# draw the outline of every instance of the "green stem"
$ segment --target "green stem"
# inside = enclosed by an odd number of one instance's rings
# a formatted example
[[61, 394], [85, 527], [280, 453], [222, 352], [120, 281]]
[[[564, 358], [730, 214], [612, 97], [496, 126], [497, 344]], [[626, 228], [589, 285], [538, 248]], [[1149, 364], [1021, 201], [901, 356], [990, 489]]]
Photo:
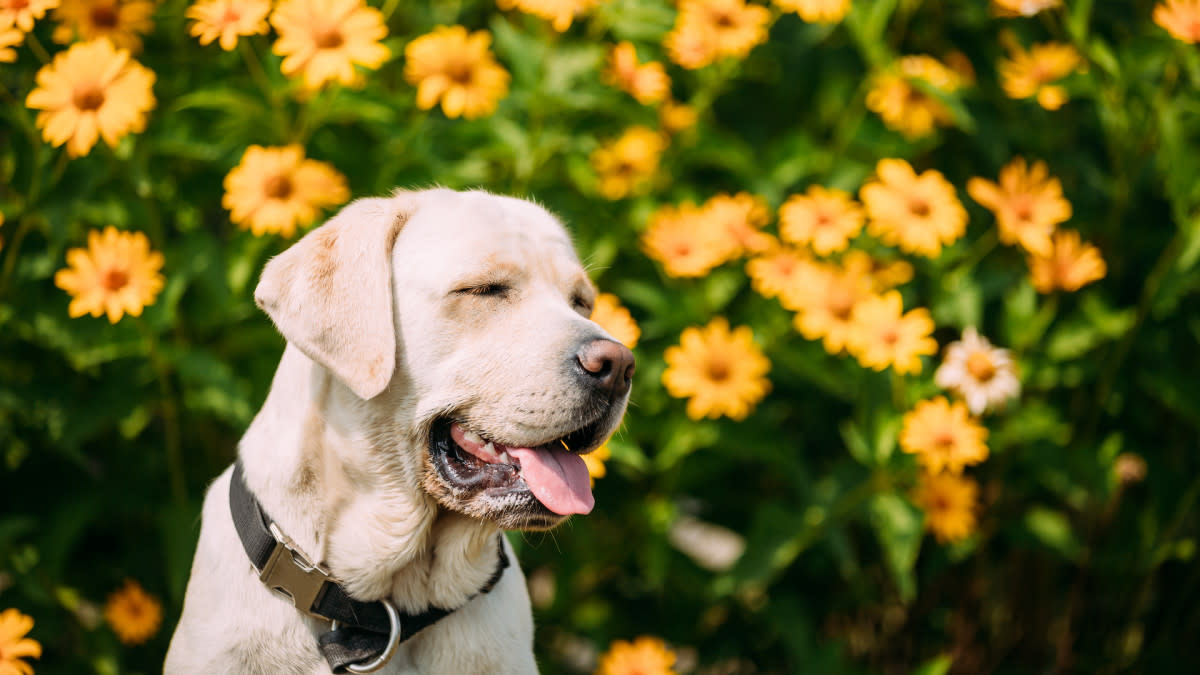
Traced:
[[295, 129], [289, 136], [290, 141], [305, 146], [311, 136], [324, 120], [327, 112], [341, 90], [341, 86], [334, 86], [332, 90], [324, 89], [319, 90], [302, 108], [297, 120]]
[[284, 130], [291, 128], [283, 114], [283, 106], [276, 89], [272, 86], [256, 50], [249, 39], [238, 40], [238, 50], [246, 64], [251, 77], [262, 92], [270, 107], [275, 118], [276, 130]]
[[31, 217], [27, 216], [20, 219], [12, 239], [3, 249], [6, 254], [2, 275], [0, 279], [0, 297], [7, 290], [15, 270], [16, 263], [23, 240], [31, 228], [30, 222]]
[[176, 398], [171, 386], [169, 365], [161, 354], [157, 335], [147, 327], [141, 317], [137, 317], [136, 323], [146, 342], [149, 356], [158, 380], [161, 400], [160, 405], [164, 426], [164, 438], [169, 482], [172, 498], [179, 505], [185, 504], [187, 499], [186, 484], [183, 462], [182, 435]]
[[1184, 250], [1186, 244], [1184, 231], [1180, 228], [1163, 250], [1147, 278], [1136, 311], [1134, 324], [1126, 333], [1105, 363], [1105, 368], [1098, 381], [1095, 400], [1084, 438], [1088, 439], [1092, 438], [1103, 412], [1105, 402], [1111, 394], [1116, 377], [1129, 353], [1136, 337], [1149, 314], [1153, 303], [1166, 276]]
[[26, 41], [32, 51], [35, 55], [44, 65], [50, 63], [52, 60], [48, 52], [32, 32], [26, 34]]
[[959, 262], [956, 268], [960, 270], [971, 270], [989, 254], [996, 248], [999, 242], [997, 228], [989, 228], [971, 247], [963, 258]]
[[389, 21], [391, 16], [397, 8], [399, 4], [399, 0], [387, 0], [381, 10], [384, 25]]

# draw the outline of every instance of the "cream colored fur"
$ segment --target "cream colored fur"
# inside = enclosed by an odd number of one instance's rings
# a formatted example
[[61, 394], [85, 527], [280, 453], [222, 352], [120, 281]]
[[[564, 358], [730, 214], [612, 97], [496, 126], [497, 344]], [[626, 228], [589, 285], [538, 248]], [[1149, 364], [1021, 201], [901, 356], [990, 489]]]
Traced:
[[[512, 443], [540, 443], [570, 429], [564, 409], [577, 403], [570, 378], [562, 372], [563, 355], [580, 335], [603, 334], [570, 299], [574, 293], [594, 294], [562, 226], [541, 208], [524, 201], [482, 193], [432, 190], [357, 201], [268, 264], [255, 297], [289, 341], [267, 399], [238, 446], [248, 484], [272, 519], [313, 559], [323, 561], [354, 596], [365, 601], [390, 597], [401, 610], [466, 606], [404, 644], [383, 674], [534, 673], [533, 624], [524, 579], [515, 559], [493, 591], [467, 602], [495, 570], [497, 525], [445, 508], [426, 488], [428, 423], [435, 415], [453, 409]], [[203, 510], [201, 531], [183, 612], [164, 665], [166, 673], [329, 673], [317, 649], [317, 636], [330, 629], [326, 623], [305, 616], [259, 582], [237, 537], [228, 507], [228, 469], [211, 486]], [[447, 294], [457, 285], [485, 280], [498, 271], [520, 281], [519, 294], [502, 306]]]

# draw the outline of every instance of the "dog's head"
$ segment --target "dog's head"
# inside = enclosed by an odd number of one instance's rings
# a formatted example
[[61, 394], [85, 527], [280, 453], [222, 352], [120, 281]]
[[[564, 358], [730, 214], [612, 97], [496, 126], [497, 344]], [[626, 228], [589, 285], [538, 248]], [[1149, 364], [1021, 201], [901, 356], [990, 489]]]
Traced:
[[561, 224], [543, 209], [527, 201], [481, 193], [438, 189], [356, 201], [268, 264], [254, 296], [289, 341], [334, 375], [363, 405], [385, 416], [388, 428], [401, 442], [386, 445], [410, 456], [397, 458], [415, 489], [424, 490], [444, 507], [510, 529], [544, 529], [593, 507], [588, 473], [580, 455], [595, 449], [617, 428], [626, 407], [634, 365], [632, 353], [588, 319], [596, 294]]

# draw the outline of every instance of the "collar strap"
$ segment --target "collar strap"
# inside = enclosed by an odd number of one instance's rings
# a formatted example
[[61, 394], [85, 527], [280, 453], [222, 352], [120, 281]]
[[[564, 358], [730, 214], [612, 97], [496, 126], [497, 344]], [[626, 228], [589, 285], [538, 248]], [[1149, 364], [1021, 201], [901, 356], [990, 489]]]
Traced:
[[[334, 673], [353, 672], [372, 672], [385, 664], [398, 644], [455, 611], [432, 606], [417, 615], [400, 612], [388, 601], [363, 602], [352, 598], [323, 565], [311, 562], [298, 547], [264, 512], [261, 505], [245, 483], [241, 459], [234, 464], [229, 493], [230, 508], [235, 527], [246, 553], [263, 583], [272, 590], [287, 596], [300, 611], [316, 618], [333, 622], [333, 629], [319, 637], [319, 646]], [[498, 562], [494, 573], [481, 589], [466, 602], [493, 589], [509, 564], [502, 537], [498, 536]]]

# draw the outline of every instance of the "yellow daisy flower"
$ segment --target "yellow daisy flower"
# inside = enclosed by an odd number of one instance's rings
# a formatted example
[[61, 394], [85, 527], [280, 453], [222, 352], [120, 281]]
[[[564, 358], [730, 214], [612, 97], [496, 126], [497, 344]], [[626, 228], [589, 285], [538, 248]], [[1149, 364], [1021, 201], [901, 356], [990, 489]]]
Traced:
[[635, 347], [640, 336], [640, 328], [629, 312], [615, 295], [607, 293], [599, 293], [596, 299], [590, 318], [613, 337], [630, 349]]
[[496, 62], [490, 50], [491, 34], [482, 30], [469, 34], [462, 25], [439, 28], [410, 42], [405, 49], [406, 61], [404, 76], [408, 82], [418, 87], [417, 102], [419, 109], [428, 110], [440, 103], [446, 117], [474, 119], [493, 113], [499, 101], [507, 95], [510, 74]]
[[874, 257], [864, 251], [854, 249], [846, 252], [843, 256], [841, 261], [842, 267], [851, 274], [869, 278], [871, 282], [871, 289], [877, 292], [886, 291], [909, 282], [913, 276], [913, 268], [911, 264], [902, 259], [887, 260]]
[[770, 11], [764, 7], [746, 4], [743, 0], [680, 0], [676, 24], [664, 41], [672, 60], [685, 68], [694, 69], [708, 65], [720, 58], [729, 57], [743, 58], [756, 46], [766, 40]]
[[34, 625], [34, 620], [16, 609], [10, 608], [0, 612], [0, 673], [7, 675], [33, 675], [33, 668], [24, 659], [41, 657], [42, 648], [39, 642], [26, 636]]
[[709, 271], [734, 257], [736, 244], [721, 227], [709, 218], [704, 210], [690, 203], [684, 203], [677, 207], [668, 205], [659, 208], [651, 218], [649, 227], [641, 239], [642, 248], [648, 256], [662, 264], [667, 275], [673, 277], [698, 277], [706, 275]]
[[127, 313], [133, 316], [140, 316], [145, 306], [152, 304], [164, 285], [164, 277], [159, 273], [164, 261], [162, 254], [151, 250], [148, 238], [141, 232], [122, 232], [111, 226], [102, 231], [93, 230], [88, 233], [88, 248], [71, 248], [66, 255], [68, 266], [55, 274], [55, 285], [73, 296], [67, 312], [73, 319], [87, 314], [96, 317], [106, 314], [110, 322], [114, 324]]
[[269, 28], [266, 18], [271, 9], [271, 0], [200, 0], [187, 9], [186, 17], [192, 21], [189, 34], [198, 38], [201, 45], [208, 45], [217, 40], [222, 50], [231, 51], [236, 47], [239, 37], [267, 33]]
[[60, 24], [53, 33], [52, 38], [62, 45], [76, 40], [85, 42], [107, 37], [119, 48], [135, 53], [142, 49], [141, 35], [151, 33], [154, 27], [151, 18], [157, 6], [149, 0], [62, 0], [53, 13], [53, 18]]
[[1063, 197], [1061, 183], [1057, 178], [1049, 176], [1046, 164], [1040, 160], [1028, 168], [1023, 157], [1017, 157], [1001, 170], [998, 184], [976, 176], [968, 181], [967, 190], [971, 197], [994, 213], [997, 220], [1000, 240], [1007, 244], [1018, 244], [1032, 254], [1048, 255], [1052, 247], [1051, 236], [1057, 225], [1070, 219], [1072, 212], [1071, 204]]
[[997, 65], [1003, 90], [1010, 98], [1019, 99], [1035, 98], [1042, 107], [1048, 110], [1057, 110], [1069, 99], [1064, 87], [1052, 83], [1067, 77], [1083, 63], [1079, 53], [1070, 45], [1053, 42], [1034, 45], [1029, 51], [1024, 50], [1014, 39], [1006, 39], [1010, 55]]
[[954, 187], [936, 170], [928, 170], [918, 175], [907, 161], [900, 159], [883, 159], [878, 163], [876, 171], [877, 178], [861, 188], [860, 196], [869, 217], [869, 232], [888, 245], [896, 245], [903, 251], [932, 258], [939, 256], [943, 246], [952, 244], [966, 232], [967, 212], [958, 200]]
[[606, 443], [595, 450], [591, 452], [581, 456], [588, 470], [591, 485], [594, 486], [596, 479], [605, 477], [606, 473], [606, 469], [605, 462], [611, 458], [611, 451]]
[[497, 6], [501, 9], [506, 11], [516, 8], [521, 11], [551, 22], [554, 29], [558, 32], [565, 32], [571, 25], [576, 17], [580, 16], [600, 2], [600, 0], [497, 0]]
[[988, 457], [988, 449], [986, 444], [987, 430], [970, 418], [968, 409], [961, 400], [950, 404], [944, 396], [932, 399], [921, 401], [909, 412], [904, 415], [899, 441], [903, 452], [916, 455], [919, 463], [930, 473], [936, 474], [945, 471], [955, 474], [961, 473], [964, 466], [980, 463]]
[[35, 20], [41, 19], [47, 11], [58, 6], [60, 0], [0, 0], [0, 27], [14, 27], [25, 33], [32, 31]]
[[792, 195], [780, 208], [780, 234], [785, 240], [798, 244], [810, 246], [818, 255], [827, 255], [845, 249], [863, 227], [864, 215], [861, 207], [850, 195], [840, 190], [814, 185], [809, 187], [805, 195]]
[[315, 220], [320, 209], [344, 203], [349, 197], [349, 191], [343, 176], [327, 163], [305, 158], [303, 148], [298, 145], [270, 148], [253, 145], [246, 150], [240, 163], [225, 178], [222, 205], [231, 212], [231, 221], [243, 229], [248, 229], [258, 237], [272, 232], [290, 238], [298, 226], [306, 226]]
[[[810, 278], [820, 273], [806, 253], [794, 248], [783, 246], [777, 246], [747, 262], [746, 271], [750, 279], [752, 288], [762, 296], [768, 298], [792, 298], [804, 288], [810, 285]], [[784, 301], [789, 305], [795, 301]]]
[[877, 371], [892, 367], [897, 374], [919, 374], [922, 370], [921, 356], [930, 356], [937, 352], [937, 343], [931, 336], [935, 326], [928, 309], [916, 308], [904, 314], [902, 298], [898, 291], [892, 290], [883, 295], [869, 297], [856, 304], [851, 314], [851, 328], [848, 334], [846, 347], [862, 366]]
[[942, 364], [935, 373], [935, 383], [940, 387], [954, 392], [964, 399], [970, 412], [974, 415], [981, 415], [990, 409], [1004, 405], [1007, 401], [1018, 396], [1021, 390], [1015, 364], [1008, 350], [996, 348], [984, 337], [980, 336], [974, 327], [968, 327], [963, 332], [961, 341], [952, 342], [947, 348]]
[[666, 133], [673, 134], [686, 130], [695, 126], [698, 120], [698, 114], [692, 106], [667, 99], [659, 108], [659, 116], [660, 124]]
[[999, 16], [1023, 16], [1028, 17], [1033, 16], [1042, 11], [1061, 6], [1061, 0], [993, 0], [992, 7]]
[[1167, 0], [1155, 6], [1153, 13], [1153, 19], [1155, 23], [1167, 31], [1175, 38], [1189, 44], [1195, 44], [1200, 42], [1200, 0]]
[[851, 0], [774, 0], [774, 4], [784, 11], [797, 13], [805, 22], [814, 23], [836, 23], [841, 21], [849, 11], [851, 6]]
[[718, 317], [702, 328], [691, 326], [682, 332], [680, 345], [669, 347], [664, 354], [667, 367], [662, 376], [662, 382], [671, 396], [688, 399], [686, 410], [689, 417], [694, 420], [727, 416], [736, 421], [743, 420], [770, 389], [770, 382], [766, 377], [771, 364], [754, 342], [752, 330], [747, 326], [739, 326], [731, 331], [726, 319]]
[[697, 69], [707, 66], [718, 59], [717, 44], [714, 31], [707, 26], [697, 23], [684, 24], [677, 19], [676, 27], [664, 37], [663, 44], [671, 60], [686, 69]]
[[590, 161], [599, 178], [599, 191], [607, 199], [618, 200], [641, 192], [648, 187], [658, 169], [660, 157], [667, 146], [667, 139], [661, 134], [647, 127], [638, 125], [629, 128], [618, 138], [594, 150], [590, 157]]
[[283, 74], [290, 77], [302, 73], [305, 88], [314, 90], [334, 81], [347, 86], [358, 86], [362, 79], [353, 66], [357, 65], [376, 70], [390, 57], [390, 51], [379, 42], [388, 35], [381, 11], [364, 5], [363, 0], [284, 0], [271, 15], [270, 21], [280, 36], [273, 47], [273, 52], [284, 57], [280, 67]]
[[45, 140], [56, 147], [66, 144], [69, 156], [76, 157], [88, 154], [100, 136], [113, 148], [125, 134], [141, 132], [145, 127], [148, 113], [156, 104], [152, 89], [155, 79], [154, 73], [132, 60], [128, 51], [116, 48], [107, 40], [96, 40], [92, 42], [76, 44], [66, 51], [58, 53], [50, 64], [40, 69], [37, 75], [37, 86], [27, 97], [26, 106], [40, 111], [35, 120]]
[[24, 38], [25, 33], [16, 28], [7, 28], [5, 29], [0, 29], [0, 63], [11, 63], [16, 61], [17, 57], [16, 46], [20, 45]]
[[719, 194], [706, 201], [702, 208], [706, 216], [727, 234], [733, 244], [731, 256], [735, 257], [750, 253], [764, 252], [770, 245], [772, 240], [770, 236], [759, 231], [769, 218], [767, 202], [763, 198], [744, 192], [735, 195]]
[[673, 652], [669, 650], [661, 639], [655, 637], [643, 636], [631, 641], [615, 640], [600, 658], [594, 675], [675, 675], [673, 668], [676, 658]]
[[932, 532], [940, 543], [954, 543], [967, 538], [976, 528], [976, 511], [978, 500], [978, 484], [971, 478], [948, 473], [929, 474], [923, 472], [919, 483], [913, 495], [913, 500], [925, 513], [924, 528]]
[[798, 312], [793, 320], [794, 327], [805, 338], [811, 340], [822, 340], [824, 349], [831, 354], [839, 354], [847, 345], [853, 326], [852, 318], [855, 307], [864, 300], [871, 297], [872, 283], [870, 278], [854, 271], [831, 265], [814, 265], [805, 285], [795, 288], [781, 296], [781, 303], [786, 308]]
[[954, 71], [929, 55], [912, 55], [903, 57], [890, 67], [875, 75], [872, 80], [872, 86], [866, 97], [866, 107], [879, 115], [887, 127], [900, 132], [910, 139], [926, 136], [939, 126], [949, 126], [953, 120], [950, 109], [927, 90], [931, 89], [945, 93], [952, 93], [962, 87], [962, 78]]
[[124, 586], [110, 594], [104, 610], [105, 619], [122, 643], [128, 645], [136, 645], [143, 644], [156, 634], [160, 627], [162, 619], [162, 607], [158, 599], [148, 594], [136, 581], [126, 580]]
[[1033, 255], [1029, 259], [1032, 283], [1040, 293], [1049, 293], [1057, 289], [1073, 292], [1086, 285], [1102, 278], [1106, 275], [1106, 265], [1098, 249], [1093, 245], [1081, 243], [1080, 234], [1074, 230], [1059, 230], [1054, 234], [1052, 252], [1046, 256]]
[[627, 41], [614, 46], [609, 53], [608, 66], [604, 73], [604, 80], [609, 84], [629, 93], [641, 104], [647, 105], [663, 101], [670, 92], [670, 81], [662, 64], [654, 61], [639, 64], [635, 46]]

